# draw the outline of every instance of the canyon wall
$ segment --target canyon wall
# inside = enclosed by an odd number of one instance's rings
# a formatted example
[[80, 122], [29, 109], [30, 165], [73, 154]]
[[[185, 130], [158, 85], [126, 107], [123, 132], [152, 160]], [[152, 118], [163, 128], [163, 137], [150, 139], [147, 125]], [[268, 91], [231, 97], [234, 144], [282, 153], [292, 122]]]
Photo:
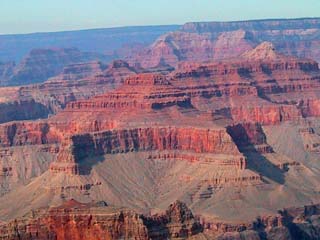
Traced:
[[152, 67], [163, 64], [168, 64], [172, 66], [177, 66], [180, 61], [193, 61], [202, 62], [216, 60], [226, 59], [239, 56], [246, 51], [252, 49], [261, 42], [266, 41], [272, 42], [279, 51], [287, 55], [292, 55], [314, 59], [319, 62], [320, 61], [319, 48], [320, 41], [319, 37], [319, 18], [309, 19], [293, 19], [283, 20], [279, 19], [271, 20], [240, 21], [238, 22], [218, 22], [188, 23], [182, 26], [180, 30], [163, 35], [153, 44], [138, 53], [128, 57], [129, 62], [140, 64], [144, 67]]
[[202, 231], [202, 227], [184, 203], [177, 202], [169, 206], [168, 210], [163, 214], [149, 217], [145, 217], [127, 209], [108, 207], [105, 202], [99, 202], [91, 204], [82, 204], [73, 200], [71, 200], [58, 207], [47, 209], [33, 210], [27, 217], [5, 224], [0, 225], [0, 239], [21, 239], [25, 240], [34, 239], [55, 239], [59, 240], [78, 239], [99, 239], [103, 240], [120, 239], [153, 239], [184, 238], [198, 234]]
[[280, 210], [279, 214], [259, 217], [255, 221], [246, 223], [222, 223], [211, 221], [200, 216], [194, 217], [190, 209], [183, 203], [178, 201], [170, 205], [168, 209], [165, 213], [148, 216], [140, 215], [132, 211], [125, 209], [110, 207], [104, 202], [100, 202], [88, 204], [83, 204], [74, 200], [70, 200], [58, 207], [54, 207], [47, 209], [34, 210], [24, 217], [8, 223], [2, 223], [0, 226], [1, 239], [21, 239], [25, 240], [34, 239], [40, 240], [45, 239], [99, 239], [103, 240], [114, 239], [170, 239], [174, 238], [187, 239], [190, 237], [197, 239], [227, 239], [231, 240], [242, 239], [255, 239], [259, 240], [266, 239], [316, 239], [319, 234], [319, 224], [317, 220], [319, 216], [319, 205], [311, 205], [298, 208], [291, 208]]

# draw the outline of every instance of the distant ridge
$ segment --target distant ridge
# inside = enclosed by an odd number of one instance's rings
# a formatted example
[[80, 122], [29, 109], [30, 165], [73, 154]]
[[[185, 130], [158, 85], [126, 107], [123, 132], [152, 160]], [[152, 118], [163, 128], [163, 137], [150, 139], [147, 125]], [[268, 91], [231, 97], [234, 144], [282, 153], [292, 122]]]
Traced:
[[90, 52], [107, 53], [111, 54], [116, 50], [124, 46], [140, 43], [140, 44], [149, 45], [160, 36], [168, 32], [178, 30], [181, 25], [170, 25], [166, 26], [142, 26], [126, 27], [108, 28], [90, 29], [70, 31], [54, 32], [45, 32], [21, 34], [16, 34], [0, 35], [0, 62], [7, 62], [12, 61], [19, 62], [22, 58], [22, 57], [35, 48], [49, 48], [53, 47], [60, 48], [68, 48], [75, 47], [82, 51]]
[[[241, 28], [244, 30], [260, 30], [264, 29], [273, 30], [280, 30], [286, 27], [290, 26], [291, 29], [310, 28], [320, 28], [320, 17], [314, 18], [305, 18], [283, 19], [270, 19], [250, 20], [246, 20], [225, 22], [221, 21], [197, 22], [189, 22], [183, 25], [181, 28], [182, 31], [202, 33], [207, 32], [212, 32], [233, 31]], [[277, 22], [277, 24], [270, 24], [274, 22]]]
[[184, 24], [195, 23], [224, 23], [229, 22], [227, 23], [242, 22], [252, 22], [261, 21], [259, 22], [266, 21], [280, 21], [297, 20], [319, 20], [320, 18], [320, 17], [303, 17], [299, 18], [274, 18], [256, 19], [249, 19], [241, 20], [223, 21], [209, 21], [191, 22], [187, 22]]

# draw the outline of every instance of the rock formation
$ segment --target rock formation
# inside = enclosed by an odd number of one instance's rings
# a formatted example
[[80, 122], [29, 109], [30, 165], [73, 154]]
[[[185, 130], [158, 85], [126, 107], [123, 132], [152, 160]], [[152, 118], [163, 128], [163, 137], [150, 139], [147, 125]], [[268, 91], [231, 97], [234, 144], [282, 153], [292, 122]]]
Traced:
[[77, 63], [86, 62], [94, 60], [106, 60], [106, 57], [101, 54], [82, 52], [75, 48], [49, 48], [45, 49], [34, 49], [30, 51], [28, 55], [24, 57], [20, 63], [15, 66], [13, 64], [9, 65], [7, 63], [7, 69], [0, 70], [1, 76], [0, 77], [6, 81], [1, 85], [29, 85], [27, 84], [42, 82], [60, 73], [64, 67], [70, 64]]
[[204, 232], [208, 233], [209, 238], [223, 240], [229, 239], [233, 240], [238, 239], [290, 239], [317, 239], [319, 236], [319, 204], [315, 205], [309, 205], [302, 207], [295, 208], [295, 207], [283, 209], [279, 211], [279, 214], [272, 216], [265, 216], [257, 218], [254, 222], [250, 223], [236, 224], [225, 224], [208, 222], [203, 219], [202, 223], [204, 226]]
[[182, 239], [200, 239], [204, 238], [209, 239], [267, 239], [317, 239], [319, 235], [319, 205], [311, 205], [298, 208], [289, 208], [278, 211], [280, 214], [260, 217], [253, 222], [233, 224], [214, 222], [203, 218], [201, 219], [194, 217], [190, 209], [183, 203], [178, 201], [170, 205], [168, 209], [165, 213], [148, 216], [140, 215], [128, 209], [113, 207], [102, 201], [94, 203], [84, 204], [71, 199], [59, 206], [46, 209], [33, 210], [24, 217], [10, 222], [0, 224], [0, 239], [21, 239], [25, 240], [34, 239], [92, 239], [173, 239], [177, 238]]
[[124, 61], [118, 60], [110, 63], [108, 67], [100, 62], [96, 62], [76, 64], [68, 66], [64, 69], [62, 73], [50, 79], [44, 83], [19, 87], [10, 87], [0, 88], [1, 97], [0, 98], [0, 108], [3, 114], [0, 118], [1, 123], [17, 120], [27, 120], [45, 118], [65, 108], [66, 104], [72, 101], [84, 99], [96, 95], [104, 93], [117, 87], [123, 83], [125, 78], [130, 75], [135, 74], [137, 70], [131, 67]]
[[212, 41], [210, 34], [206, 34], [200, 35], [195, 33], [177, 32], [169, 33], [161, 37], [152, 45], [133, 56], [129, 56], [128, 61], [133, 65], [138, 64], [145, 68], [160, 66], [165, 64], [173, 66], [177, 66], [180, 61], [188, 61], [201, 62], [205, 61], [225, 59], [237, 56], [245, 51], [253, 48], [254, 44], [250, 39], [249, 33], [242, 30], [237, 31], [221, 33], [216, 41]]
[[83, 204], [71, 199], [60, 206], [47, 209], [34, 210], [25, 217], [0, 226], [0, 239], [58, 239], [96, 239], [106, 240], [109, 239], [165, 239], [175, 237], [186, 238], [197, 234], [202, 231], [202, 227], [184, 203], [178, 202], [172, 204], [164, 214], [145, 217], [127, 209], [123, 209], [114, 207], [110, 207], [104, 202], [100, 202], [87, 204]]
[[277, 50], [287, 55], [293, 55], [300, 57], [312, 58], [319, 62], [320, 61], [319, 48], [319, 18], [313, 19], [274, 20], [241, 21], [237, 22], [218, 22], [188, 23], [182, 26], [178, 31], [166, 34], [162, 36], [153, 44], [128, 58], [131, 63], [141, 63], [142, 66], [147, 67], [155, 66], [163, 62], [175, 67], [181, 61], [195, 61], [199, 62], [226, 59], [238, 56], [251, 49], [258, 44], [266, 41], [272, 42]]

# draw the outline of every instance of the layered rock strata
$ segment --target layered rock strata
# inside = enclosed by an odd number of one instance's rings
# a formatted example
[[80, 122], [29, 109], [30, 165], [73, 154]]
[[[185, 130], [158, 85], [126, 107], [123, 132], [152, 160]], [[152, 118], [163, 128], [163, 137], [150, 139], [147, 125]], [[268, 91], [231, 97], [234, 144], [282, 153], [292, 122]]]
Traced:
[[216, 60], [227, 59], [239, 56], [246, 51], [252, 49], [260, 43], [267, 41], [274, 43], [277, 50], [287, 55], [294, 55], [298, 57], [305, 57], [314, 59], [319, 62], [320, 58], [319, 51], [319, 17], [312, 19], [269, 20], [230, 22], [218, 22], [188, 23], [181, 27], [178, 31], [167, 33], [157, 39], [154, 43], [135, 54], [129, 55], [128, 60], [133, 64], [140, 64], [144, 67], [153, 67], [162, 64], [168, 64], [172, 66], [177, 66], [180, 61], [193, 61], [202, 62]]
[[41, 209], [32, 211], [27, 217], [0, 226], [0, 239], [67, 239], [99, 239], [103, 240], [112, 239], [145, 239], [186, 238], [197, 234], [202, 231], [202, 227], [199, 222], [195, 219], [191, 211], [185, 204], [178, 202], [172, 204], [164, 214], [147, 217], [142, 216], [132, 211], [125, 209], [110, 207], [104, 202], [100, 202], [88, 204], [82, 204], [74, 200], [70, 200], [58, 207], [53, 207], [49, 209]]

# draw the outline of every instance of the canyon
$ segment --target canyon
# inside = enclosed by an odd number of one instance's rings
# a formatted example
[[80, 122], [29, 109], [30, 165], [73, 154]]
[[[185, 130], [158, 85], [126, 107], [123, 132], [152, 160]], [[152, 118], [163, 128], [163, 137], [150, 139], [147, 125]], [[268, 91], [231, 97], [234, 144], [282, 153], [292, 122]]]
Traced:
[[[319, 57], [308, 41], [319, 32], [319, 19], [298, 19], [294, 20], [274, 20], [222, 23], [187, 23], [178, 31], [165, 34], [148, 47], [139, 48], [123, 60], [103, 61], [95, 59], [74, 61], [58, 57], [64, 64], [52, 75], [44, 77], [45, 81], [36, 84], [0, 87], [0, 239], [249, 239], [319, 239], [320, 167], [319, 163], [320, 143], [320, 80]], [[16, 69], [16, 65], [0, 65], [0, 76]], [[292, 47], [291, 37], [299, 50]], [[289, 45], [281, 48], [284, 42]]]

